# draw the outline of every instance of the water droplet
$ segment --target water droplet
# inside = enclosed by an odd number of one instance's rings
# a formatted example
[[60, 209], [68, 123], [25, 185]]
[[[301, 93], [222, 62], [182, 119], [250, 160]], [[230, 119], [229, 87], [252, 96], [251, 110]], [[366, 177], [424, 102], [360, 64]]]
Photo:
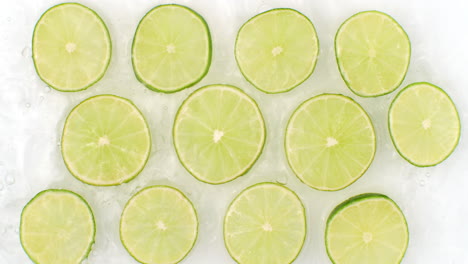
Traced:
[[163, 110], [166, 111], [168, 110], [168, 107], [167, 106], [163, 106]]
[[430, 177], [430, 172], [426, 172], [425, 176], [428, 178]]
[[419, 183], [420, 186], [423, 187], [424, 187], [426, 183], [424, 179], [421, 179]]
[[22, 49], [21, 55], [24, 57], [30, 57], [31, 55], [31, 51], [29, 47], [26, 47]]
[[11, 22], [12, 18], [11, 20], [11, 17], [8, 17], [6, 18], [7, 22]]
[[0, 177], [2, 177], [6, 175], [6, 169], [4, 165], [0, 163]]
[[19, 228], [17, 228], [19, 227], [15, 228], [14, 232], [18, 234], [19, 232]]
[[48, 86], [46, 86], [45, 89], [44, 89], [46, 93], [49, 93], [51, 90], [52, 89]]
[[31, 106], [31, 104], [30, 103], [26, 103], [25, 106], [26, 108], [30, 108]]
[[288, 181], [288, 178], [286, 174], [282, 174], [278, 176], [276, 180], [277, 183], [281, 184], [286, 185]]
[[7, 176], [5, 181], [7, 185], [11, 185], [15, 183], [15, 179], [13, 175], [9, 175]]
[[60, 148], [61, 144], [61, 141], [59, 141], [58, 143], [57, 141], [57, 146], [59, 146]]
[[1, 192], [4, 188], [3, 182], [2, 184], [0, 181], [0, 190]]
[[44, 100], [44, 96], [40, 96], [39, 98], [39, 102], [42, 102]]

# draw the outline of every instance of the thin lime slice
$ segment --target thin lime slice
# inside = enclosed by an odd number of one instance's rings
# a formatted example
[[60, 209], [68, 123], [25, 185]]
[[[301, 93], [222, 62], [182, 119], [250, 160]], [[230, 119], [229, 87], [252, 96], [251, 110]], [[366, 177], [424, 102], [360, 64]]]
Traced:
[[360, 105], [350, 98], [342, 95], [330, 94], [324, 94], [312, 98], [302, 103], [294, 113], [289, 121], [286, 132], [285, 145], [287, 159], [294, 173], [306, 184], [315, 189], [329, 191], [334, 191], [342, 189], [350, 185], [363, 175], [373, 161], [376, 148], [376, 137], [371, 119]]
[[63, 131], [61, 148], [64, 161], [70, 172], [78, 179], [88, 184], [100, 186], [111, 185], [117, 185], [132, 180], [144, 167], [149, 156], [151, 145], [150, 131], [142, 114], [131, 101], [114, 95], [99, 95], [85, 100], [74, 108], [66, 119]]
[[122, 213], [120, 225], [120, 234], [121, 240], [126, 249], [136, 260], [142, 263], [147, 263], [170, 264], [180, 262], [190, 251], [193, 247], [197, 238], [198, 226], [198, 222], [196, 212], [191, 202], [185, 195], [175, 188], [167, 186], [151, 186], [140, 191], [129, 200]]
[[302, 249], [306, 235], [306, 218], [304, 206], [299, 198], [294, 192], [280, 184], [268, 183], [261, 183], [252, 186], [241, 192], [232, 202], [227, 211], [224, 222], [224, 236], [225, 244], [229, 253], [235, 261], [241, 264], [253, 264], [292, 263]]
[[243, 25], [239, 31], [235, 46], [235, 55], [239, 68], [247, 80], [260, 90], [269, 93], [279, 93], [289, 91], [303, 82], [311, 75], [315, 67], [319, 51], [319, 45], [317, 35], [314, 27], [312, 23], [307, 17], [295, 10], [294, 9], [274, 9], [260, 14], [252, 18]]
[[102, 78], [108, 67], [111, 56], [111, 40], [107, 27], [99, 16], [92, 10], [78, 3], [63, 3], [55, 6], [46, 11], [41, 17], [35, 26], [32, 44], [32, 52], [34, 64], [39, 77], [46, 83], [53, 88], [60, 91], [77, 91], [84, 90], [98, 81]]
[[77, 194], [67, 190], [62, 190], [50, 189], [39, 193], [25, 206], [21, 214], [20, 237], [23, 248], [34, 263], [41, 264], [80, 264], [88, 255], [95, 240], [95, 225], [93, 213], [87, 202], [83, 198]]
[[246, 94], [236, 87], [225, 85], [210, 85], [197, 90], [188, 97], [179, 109], [175, 119], [173, 131], [175, 148], [182, 164], [193, 176], [202, 181], [213, 184], [218, 184], [230, 181], [246, 173], [259, 157], [264, 145], [266, 134], [264, 121], [261, 113], [255, 101]]
[[203, 18], [196, 12], [184, 6], [170, 4], [168, 5], [161, 5], [154, 8], [147, 13], [140, 22], [136, 30], [133, 42], [132, 51], [132, 60], [133, 66], [137, 79], [150, 89], [161, 92], [172, 93], [191, 86], [198, 82], [207, 74], [211, 61], [211, 39], [208, 26]]
[[360, 96], [367, 97], [372, 97], [379, 96], [390, 93], [399, 87], [406, 75], [410, 61], [411, 49], [409, 38], [401, 26], [391, 17], [384, 13], [376, 11], [366, 11], [354, 15], [348, 19], [342, 24], [337, 33], [335, 39], [335, 49], [336, 57], [340, 72], [342, 77], [351, 91]]
[[326, 227], [325, 238], [327, 252], [331, 260], [335, 264], [360, 264], [364, 263], [381, 264], [396, 264], [400, 263], [407, 249], [409, 237], [407, 224], [404, 216], [400, 209], [395, 202], [386, 196], [379, 194], [363, 194], [351, 198], [336, 207], [329, 216]]
[[398, 94], [391, 105], [389, 112], [389, 129], [392, 140], [397, 150], [401, 156], [414, 165], [419, 166], [433, 166], [442, 162], [453, 152], [459, 141], [461, 128], [459, 116], [456, 107], [450, 98], [441, 88], [429, 83], [415, 83], [408, 86]]

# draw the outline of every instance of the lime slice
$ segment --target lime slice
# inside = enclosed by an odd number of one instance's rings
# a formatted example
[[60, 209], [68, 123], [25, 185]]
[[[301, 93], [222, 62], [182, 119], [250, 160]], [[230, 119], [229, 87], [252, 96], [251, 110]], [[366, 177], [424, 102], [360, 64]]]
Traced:
[[66, 119], [63, 131], [61, 148], [64, 161], [70, 172], [78, 179], [88, 184], [100, 186], [109, 185], [117, 185], [132, 180], [143, 169], [149, 156], [151, 144], [150, 132], [147, 124], [141, 113], [131, 101], [114, 95], [99, 95], [85, 100], [74, 108]]
[[261, 113], [255, 101], [246, 94], [236, 87], [225, 85], [210, 85], [197, 90], [188, 97], [179, 109], [175, 119], [173, 131], [175, 148], [182, 165], [196, 178], [207, 183], [218, 184], [230, 181], [246, 173], [259, 157], [264, 145], [266, 134], [264, 121]]
[[419, 166], [433, 166], [439, 164], [444, 160], [453, 152], [459, 141], [461, 128], [459, 116], [456, 107], [450, 98], [441, 88], [429, 83], [415, 83], [408, 86], [398, 94], [391, 105], [389, 112], [389, 131], [394, 144], [401, 156], [414, 165]]
[[291, 190], [281, 185], [272, 183], [261, 183], [252, 186], [241, 192], [232, 202], [227, 211], [224, 222], [224, 234], [225, 244], [229, 253], [235, 261], [241, 264], [253, 264], [292, 263], [302, 249], [306, 235], [306, 220], [305, 209], [299, 197]]
[[402, 82], [407, 72], [410, 60], [411, 50], [410, 42], [406, 33], [400, 25], [391, 17], [384, 13], [376, 11], [366, 11], [354, 15], [348, 19], [342, 24], [337, 33], [335, 39], [335, 49], [336, 57], [340, 72], [343, 79], [352, 92], [360, 96], [367, 97], [372, 97], [379, 96], [390, 93], [396, 89]]
[[289, 164], [296, 175], [306, 184], [315, 189], [327, 191], [335, 191], [347, 187], [363, 175], [373, 161], [376, 148], [376, 139], [374, 129], [370, 118], [361, 106], [350, 98], [345, 96], [333, 94], [324, 94], [312, 98], [301, 104], [293, 114], [287, 126], [285, 142], [286, 154]]
[[111, 40], [107, 27], [99, 16], [92, 10], [78, 3], [63, 3], [55, 6], [46, 11], [41, 17], [35, 26], [32, 44], [33, 61], [37, 72], [40, 78], [46, 83], [53, 88], [60, 91], [77, 91], [84, 90], [98, 81], [102, 78], [108, 67], [111, 56]]
[[396, 264], [400, 263], [407, 249], [409, 237], [406, 219], [396, 203], [386, 196], [379, 194], [364, 194], [353, 197], [339, 205], [333, 210], [328, 219], [325, 234], [325, 241], [328, 255], [334, 264], [360, 264], [364, 263], [381, 264]]
[[88, 255], [94, 242], [95, 234], [95, 225], [93, 213], [87, 202], [83, 198], [77, 194], [67, 190], [62, 190], [50, 189], [39, 193], [25, 206], [21, 214], [20, 235], [21, 243], [25, 251], [34, 263], [41, 264], [80, 264]]
[[317, 35], [314, 27], [312, 23], [307, 17], [295, 10], [294, 9], [273, 9], [255, 16], [245, 23], [239, 31], [235, 46], [235, 56], [239, 67], [245, 78], [257, 88], [262, 91], [268, 93], [279, 93], [289, 91], [303, 82], [311, 75], [315, 67], [319, 51], [319, 45]]
[[186, 196], [177, 189], [167, 186], [151, 186], [140, 191], [129, 200], [123, 211], [120, 224], [120, 235], [122, 243], [130, 254], [138, 261], [142, 263], [153, 263], [164, 264], [177, 263], [183, 259], [190, 251], [194, 245], [197, 237], [198, 223], [196, 212], [192, 204]]
[[161, 92], [172, 93], [191, 86], [198, 82], [207, 74], [211, 61], [211, 39], [208, 26], [203, 18], [196, 12], [184, 6], [170, 4], [168, 5], [161, 5], [154, 8], [147, 13], [140, 22], [136, 30], [133, 42], [132, 51], [132, 61], [135, 74], [138, 80], [150, 89]]

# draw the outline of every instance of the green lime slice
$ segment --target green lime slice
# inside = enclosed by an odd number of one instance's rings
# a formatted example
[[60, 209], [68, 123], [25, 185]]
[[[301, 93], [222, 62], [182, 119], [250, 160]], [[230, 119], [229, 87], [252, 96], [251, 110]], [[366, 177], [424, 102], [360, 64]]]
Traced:
[[372, 122], [368, 115], [360, 105], [350, 98], [342, 95], [330, 94], [324, 94], [312, 98], [301, 104], [295, 111], [289, 121], [286, 132], [285, 142], [286, 156], [291, 168], [301, 181], [313, 188], [326, 191], [335, 191], [345, 188], [361, 177], [372, 163], [376, 149], [376, 138]]
[[170, 93], [178, 91], [191, 86], [198, 82], [207, 74], [211, 61], [211, 39], [208, 26], [204, 19], [197, 13], [187, 7], [173, 4], [161, 5], [154, 8], [147, 13], [140, 22], [136, 30], [133, 42], [132, 51], [132, 61], [135, 74], [138, 80], [150, 89], [161, 92]]
[[300, 199], [294, 192], [280, 184], [268, 183], [261, 183], [251, 186], [244, 190], [233, 200], [226, 213], [224, 223], [224, 238], [226, 247], [229, 253], [235, 261], [241, 264], [255, 264], [292, 263], [296, 258], [302, 249], [306, 235], [306, 218], [305, 209]]
[[296, 10], [283, 8], [270, 10], [255, 16], [245, 23], [239, 30], [235, 46], [235, 56], [239, 67], [245, 78], [257, 88], [262, 91], [268, 93], [279, 93], [289, 91], [303, 82], [311, 75], [315, 67], [319, 51], [319, 44], [316, 32], [312, 22], [305, 16]]
[[226, 85], [210, 85], [199, 89], [190, 95], [183, 103], [179, 109], [174, 122], [173, 134], [175, 149], [182, 164], [193, 176], [202, 181], [213, 184], [218, 184], [230, 181], [244, 174], [251, 168], [262, 152], [266, 136], [266, 132], [263, 117], [255, 101], [238, 88]]
[[144, 189], [137, 193], [129, 200], [124, 209], [121, 217], [120, 228], [120, 235], [122, 243], [133, 258], [142, 263], [147, 263], [170, 264], [180, 262], [190, 251], [193, 247], [197, 238], [198, 226], [197, 214], [190, 200], [181, 192], [173, 187], [165, 186], [152, 186]]
[[409, 237], [407, 224], [404, 216], [400, 209], [395, 202], [386, 196], [381, 194], [363, 194], [351, 198], [337, 206], [330, 215], [327, 222], [325, 234], [325, 241], [328, 255], [334, 264], [360, 264], [364, 263], [383, 264], [396, 264], [400, 263], [407, 249]]
[[63, 3], [55, 6], [47, 10], [41, 17], [35, 26], [32, 43], [32, 55], [35, 67], [39, 76], [43, 81], [56, 90], [69, 92], [83, 90], [89, 87], [101, 79], [105, 73], [110, 62], [111, 54], [111, 40], [107, 27], [99, 16], [92, 10], [78, 3]]
[[63, 130], [61, 148], [64, 161], [70, 172], [78, 179], [88, 184], [100, 186], [117, 185], [132, 180], [144, 168], [149, 156], [151, 145], [150, 131], [142, 114], [131, 101], [114, 95], [99, 95], [85, 100], [75, 107], [67, 117]]
[[461, 125], [458, 113], [454, 104], [450, 98], [441, 88], [429, 83], [422, 82], [409, 85], [396, 96], [390, 107], [388, 120], [390, 134], [394, 145], [401, 156], [414, 165], [422, 167], [427, 166], [433, 166], [442, 162], [453, 152], [459, 141]]
[[411, 51], [410, 42], [408, 36], [401, 26], [391, 17], [384, 13], [376, 11], [366, 11], [355, 14], [344, 22], [339, 29], [335, 38], [335, 50], [337, 63], [342, 77], [351, 91], [360, 96], [367, 97], [372, 97], [384, 95], [390, 93], [399, 87], [406, 75], [410, 61]]
[[34, 263], [41, 264], [80, 264], [88, 255], [95, 240], [95, 225], [93, 213], [87, 202], [83, 198], [77, 194], [67, 190], [50, 189], [39, 193], [24, 207], [21, 215], [20, 236], [22, 247]]

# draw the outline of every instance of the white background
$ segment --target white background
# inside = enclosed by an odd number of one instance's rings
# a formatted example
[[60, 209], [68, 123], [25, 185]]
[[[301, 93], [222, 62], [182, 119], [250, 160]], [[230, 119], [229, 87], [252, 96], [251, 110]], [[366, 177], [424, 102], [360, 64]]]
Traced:
[[[284, 183], [299, 194], [307, 209], [308, 230], [306, 243], [296, 262], [314, 264], [330, 263], [323, 242], [324, 224], [329, 213], [338, 204], [351, 196], [365, 192], [380, 192], [390, 196], [400, 205], [407, 218], [410, 232], [410, 244], [403, 263], [468, 263], [468, 160], [468, 144], [464, 130], [468, 123], [468, 51], [468, 5], [465, 1], [393, 0], [385, 1], [291, 0], [287, 1], [233, 0], [174, 0], [196, 10], [206, 19], [213, 36], [213, 63], [207, 76], [194, 87], [175, 94], [160, 94], [147, 89], [134, 78], [130, 60], [130, 46], [137, 23], [149, 9], [164, 2], [144, 0], [120, 1], [113, 0], [79, 1], [99, 13], [109, 28], [113, 43], [113, 54], [108, 72], [101, 81], [86, 91], [75, 93], [62, 93], [49, 88], [36, 76], [31, 57], [31, 38], [35, 23], [44, 11], [60, 1], [34, 0], [0, 1], [0, 263], [31, 263], [20, 245], [18, 233], [19, 217], [23, 206], [39, 191], [49, 188], [68, 188], [83, 195], [93, 208], [97, 223], [96, 243], [86, 263], [136, 263], [122, 247], [118, 234], [119, 217], [124, 204], [138, 190], [151, 184], [169, 184], [180, 188], [194, 203], [199, 213], [200, 223], [199, 238], [194, 248], [183, 263], [197, 264], [220, 263], [234, 263], [224, 248], [222, 232], [222, 221], [227, 205], [243, 188], [262, 181], [278, 181]], [[396, 93], [374, 99], [359, 98], [348, 90], [338, 73], [332, 45], [335, 32], [343, 21], [357, 11], [375, 9], [390, 13], [406, 30], [412, 43], [412, 59], [408, 74], [402, 86], [418, 81], [429, 81], [445, 89], [457, 105], [462, 121], [462, 136], [459, 146], [449, 159], [434, 168], [416, 168], [399, 157], [390, 141], [386, 124], [386, 115], [389, 104]], [[171, 130], [176, 110], [189, 93], [205, 84], [224, 83], [239, 86], [257, 100], [266, 120], [268, 136], [264, 152], [252, 170], [246, 175], [230, 183], [214, 186], [197, 181], [180, 165], [172, 145]], [[308, 98], [324, 92], [340, 93], [353, 97], [368, 111], [375, 124], [378, 138], [378, 148], [374, 162], [366, 174], [354, 184], [344, 190], [336, 192], [322, 192], [314, 190], [299, 182], [287, 165], [282, 146], [286, 122], [297, 105]], [[73, 106], [88, 97], [103, 93], [111, 93], [132, 99], [149, 121], [154, 146], [147, 166], [135, 180], [118, 187], [93, 187], [82, 183], [72, 177], [63, 164], [58, 144], [64, 119]], [[234, 41], [238, 28], [249, 18], [258, 13], [276, 7], [293, 7], [308, 16], [316, 26], [321, 46], [320, 55], [315, 72], [307, 81], [289, 93], [276, 95], [267, 95], [255, 89], [243, 79], [236, 65], [233, 53]]]

